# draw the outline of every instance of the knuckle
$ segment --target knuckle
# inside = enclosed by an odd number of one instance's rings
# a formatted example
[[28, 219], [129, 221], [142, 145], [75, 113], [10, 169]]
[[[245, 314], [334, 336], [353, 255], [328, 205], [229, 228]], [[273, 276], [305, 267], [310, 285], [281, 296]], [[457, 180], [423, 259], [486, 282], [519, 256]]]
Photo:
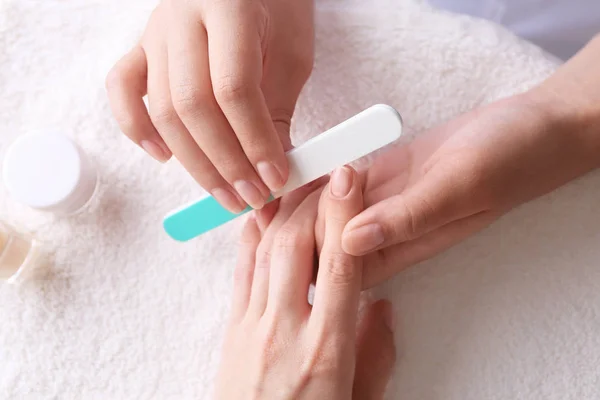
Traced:
[[254, 163], [261, 161], [265, 158], [270, 158], [269, 155], [273, 154], [270, 151], [270, 147], [264, 136], [259, 133], [249, 132], [249, 134], [238, 138], [249, 160]]
[[234, 285], [240, 287], [246, 286], [252, 279], [253, 274], [253, 270], [249, 266], [248, 264], [244, 263], [240, 263], [234, 270], [233, 277]]
[[176, 112], [183, 117], [192, 117], [202, 113], [208, 104], [210, 104], [211, 100], [202, 90], [188, 85], [180, 85], [175, 88], [173, 92], [173, 105]]
[[503, 185], [490, 185], [491, 180], [490, 178], [491, 174], [483, 167], [483, 163], [478, 162], [474, 164], [465, 177], [465, 181], [463, 190], [467, 195], [463, 196], [466, 202], [472, 206], [482, 205], [485, 207], [493, 207], [497, 200], [502, 197], [502, 193]]
[[415, 200], [416, 204], [414, 206], [409, 208], [410, 220], [411, 221], [410, 226], [412, 237], [413, 239], [423, 234], [423, 228], [428, 226], [428, 220], [430, 220], [435, 210], [429, 201], [426, 198], [420, 197]]
[[117, 123], [120, 128], [125, 134], [133, 139], [138, 139], [131, 136], [137, 136], [135, 133], [137, 129], [139, 122], [134, 118], [132, 114], [122, 111], [118, 111], [114, 113], [114, 117]]
[[249, 169], [244, 168], [245, 165], [243, 161], [238, 158], [231, 157], [231, 154], [221, 154], [220, 156], [216, 157], [214, 161], [214, 165], [222, 175], [224, 179], [230, 183], [232, 183], [240, 179], [251, 180], [252, 177], [251, 172]]
[[161, 127], [165, 127], [173, 124], [178, 118], [177, 114], [172, 104], [157, 104], [150, 108], [150, 118], [153, 123], [157, 128]]
[[402, 218], [400, 223], [393, 224], [391, 228], [393, 237], [401, 238], [404, 240], [411, 240], [417, 238], [424, 233], [423, 229], [428, 226], [427, 223], [435, 211], [429, 201], [421, 197], [412, 197], [410, 203], [402, 202]]
[[328, 224], [344, 227], [351, 219], [348, 215], [349, 213], [344, 210], [348, 207], [344, 202], [336, 201], [335, 205], [327, 210], [330, 214], [326, 216]]
[[330, 280], [333, 284], [344, 285], [350, 284], [356, 279], [358, 272], [355, 258], [340, 251], [331, 252], [324, 257], [325, 265], [320, 265], [321, 268], [325, 267]]
[[235, 104], [243, 101], [250, 97], [252, 89], [251, 84], [241, 76], [229, 75], [217, 79], [214, 86], [214, 94], [219, 104]]
[[326, 380], [333, 379], [340, 373], [340, 365], [343, 365], [343, 352], [334, 350], [342, 348], [340, 345], [334, 342], [333, 338], [330, 337], [322, 338], [309, 349], [300, 369], [300, 373], [307, 378], [317, 378]]
[[400, 237], [404, 240], [409, 240], [413, 239], [416, 235], [416, 231], [417, 219], [414, 212], [413, 208], [409, 206], [405, 203], [403, 203], [404, 207], [403, 212], [404, 213], [403, 224], [394, 224], [393, 229], [393, 237]]
[[255, 270], [268, 270], [270, 265], [270, 261], [272, 256], [271, 248], [261, 243], [257, 251], [256, 257]]
[[283, 129], [290, 130], [293, 111], [288, 108], [276, 108], [269, 110], [274, 124], [279, 125]]
[[275, 241], [274, 245], [279, 253], [287, 254], [292, 252], [298, 247], [302, 247], [303, 243], [307, 242], [306, 237], [300, 230], [292, 228], [286, 224], [278, 232]]
[[[202, 188], [210, 191], [216, 188], [224, 186], [222, 177], [205, 163], [196, 160], [188, 162], [184, 165], [189, 174], [199, 183]], [[173, 147], [178, 147], [177, 141], [180, 141], [181, 136], [176, 134], [177, 136], [170, 135], [170, 142], [175, 143]]]

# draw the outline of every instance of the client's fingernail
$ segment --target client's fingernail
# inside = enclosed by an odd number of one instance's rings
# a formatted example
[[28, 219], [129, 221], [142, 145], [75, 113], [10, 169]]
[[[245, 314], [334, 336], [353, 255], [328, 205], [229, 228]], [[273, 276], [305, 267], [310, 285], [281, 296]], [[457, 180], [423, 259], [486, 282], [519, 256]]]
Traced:
[[387, 328], [392, 332], [394, 332], [396, 327], [396, 324], [394, 312], [392, 304], [388, 301], [386, 300], [382, 306], [382, 313], [383, 321]]
[[166, 162], [171, 156], [170, 150], [166, 153], [160, 145], [152, 141], [148, 140], [142, 140], [139, 145], [151, 156], [158, 161], [162, 163]]
[[363, 255], [372, 251], [385, 242], [385, 239], [382, 227], [378, 224], [368, 224], [349, 231], [345, 236], [345, 243], [349, 243], [348, 248], [352, 248], [352, 255]]
[[272, 162], [262, 161], [257, 164], [257, 170], [261, 179], [268, 186], [271, 191], [276, 191], [280, 189], [285, 183], [281, 174]]
[[331, 178], [330, 186], [331, 194], [335, 197], [342, 198], [348, 195], [352, 187], [353, 181], [352, 183], [353, 178], [352, 171], [346, 167], [342, 167], [334, 171]]
[[242, 212], [245, 208], [245, 204], [241, 204], [237, 198], [234, 193], [229, 190], [220, 188], [215, 188], [217, 189], [212, 190], [211, 195], [224, 207], [230, 211], [234, 213], [238, 213]]
[[258, 188], [255, 185], [248, 181], [239, 180], [235, 182], [233, 186], [246, 203], [247, 202], [253, 209], [258, 209], [262, 208], [265, 204], [265, 200]]

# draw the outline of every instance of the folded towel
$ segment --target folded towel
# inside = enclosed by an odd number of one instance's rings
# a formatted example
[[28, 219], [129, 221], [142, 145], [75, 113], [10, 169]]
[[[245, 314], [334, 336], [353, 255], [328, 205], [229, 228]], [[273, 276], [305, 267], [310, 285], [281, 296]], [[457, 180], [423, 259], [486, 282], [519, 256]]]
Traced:
[[[154, 162], [120, 134], [108, 108], [103, 82], [108, 69], [137, 40], [156, 1], [141, 0], [65, 1], [0, 0], [0, 157], [14, 136], [31, 129], [60, 129], [75, 139], [96, 163], [102, 177], [99, 195], [87, 213], [63, 219], [31, 211], [11, 201], [0, 188], [0, 217], [34, 233], [49, 250], [50, 275], [46, 281], [21, 287], [0, 286], [0, 399], [208, 399], [219, 357], [224, 321], [228, 310], [239, 220], [186, 244], [172, 242], [161, 230], [161, 217], [170, 209], [203, 194], [175, 161], [163, 166]], [[600, 273], [599, 223], [600, 177], [595, 174], [508, 215], [489, 229], [443, 255], [406, 272], [375, 290], [375, 294], [392, 296], [398, 316], [399, 361], [389, 393], [389, 399], [596, 399], [599, 381]], [[296, 144], [375, 103], [389, 103], [402, 112], [407, 128], [407, 139], [440, 122], [480, 104], [527, 89], [553, 72], [556, 60], [491, 23], [435, 11], [420, 1], [395, 1], [319, 0], [316, 69], [302, 96], [293, 125]]]

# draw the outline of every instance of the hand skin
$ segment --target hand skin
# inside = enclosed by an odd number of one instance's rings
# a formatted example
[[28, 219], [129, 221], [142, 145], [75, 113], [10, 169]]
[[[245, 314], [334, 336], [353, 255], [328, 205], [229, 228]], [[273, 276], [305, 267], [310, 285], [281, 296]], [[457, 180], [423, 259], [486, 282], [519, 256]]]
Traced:
[[309, 305], [307, 297], [312, 278], [315, 247], [314, 228], [320, 189], [311, 193], [315, 186], [302, 188], [282, 199], [277, 212], [264, 230], [255, 216], [250, 217], [243, 231], [241, 249], [235, 274], [232, 312], [224, 344], [221, 364], [216, 383], [216, 398], [228, 400], [265, 399], [272, 400], [291, 399], [356, 399], [373, 400], [382, 399], [395, 362], [395, 352], [391, 303], [384, 300], [375, 303], [359, 316], [359, 301], [362, 283], [362, 258], [346, 255], [341, 248], [341, 234], [346, 223], [363, 208], [360, 180], [351, 168], [344, 167], [338, 170], [320, 196], [325, 218], [324, 243], [321, 251], [313, 307]]
[[[282, 188], [288, 176], [288, 167], [284, 152], [291, 148], [289, 134], [290, 122], [298, 97], [312, 70], [314, 51], [313, 0], [163, 0], [151, 15], [145, 32], [139, 43], [115, 65], [108, 75], [106, 85], [112, 111], [122, 131], [158, 161], [165, 162], [174, 155], [199, 184], [213, 195], [221, 205], [233, 212], [240, 212], [248, 205], [261, 209], [271, 192]], [[143, 98], [147, 93], [149, 110], [145, 106]]]
[[364, 173], [365, 211], [350, 221], [343, 233], [343, 247], [349, 254], [360, 255], [366, 254], [363, 287], [371, 287], [410, 266], [434, 256], [487, 226], [514, 207], [541, 196], [600, 166], [600, 37], [594, 40], [546, 81], [529, 91], [474, 110], [420, 136], [407, 146], [393, 148], [379, 157], [371, 168]]

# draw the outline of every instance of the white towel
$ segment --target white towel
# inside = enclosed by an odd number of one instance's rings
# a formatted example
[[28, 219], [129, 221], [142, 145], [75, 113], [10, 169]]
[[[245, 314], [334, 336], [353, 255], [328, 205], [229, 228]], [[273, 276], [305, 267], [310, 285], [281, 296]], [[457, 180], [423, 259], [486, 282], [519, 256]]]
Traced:
[[[11, 139], [28, 130], [58, 128], [74, 138], [96, 162], [102, 177], [100, 195], [87, 213], [62, 220], [21, 207], [0, 191], [0, 217], [34, 233], [52, 250], [50, 279], [42, 283], [23, 287], [0, 286], [0, 399], [208, 399], [218, 361], [225, 317], [228, 311], [239, 221], [232, 223], [187, 244], [174, 243], [161, 231], [161, 218], [167, 211], [203, 193], [175, 161], [161, 167], [120, 134], [108, 108], [103, 82], [108, 69], [136, 41], [155, 2], [146, 0], [0, 0], [0, 157]], [[401, 400], [529, 399], [598, 399], [600, 347], [600, 229], [600, 176], [594, 174], [553, 194], [515, 211], [487, 230], [431, 261], [405, 272], [375, 292], [393, 297], [399, 321], [397, 340], [400, 356], [388, 397]], [[433, 11], [418, 1], [318, 1], [318, 52], [315, 72], [303, 94], [294, 124], [297, 143], [339, 122], [374, 103], [387, 102], [401, 111], [408, 128], [406, 138], [475, 106], [526, 89], [550, 74], [556, 66], [555, 60], [490, 23]]]

